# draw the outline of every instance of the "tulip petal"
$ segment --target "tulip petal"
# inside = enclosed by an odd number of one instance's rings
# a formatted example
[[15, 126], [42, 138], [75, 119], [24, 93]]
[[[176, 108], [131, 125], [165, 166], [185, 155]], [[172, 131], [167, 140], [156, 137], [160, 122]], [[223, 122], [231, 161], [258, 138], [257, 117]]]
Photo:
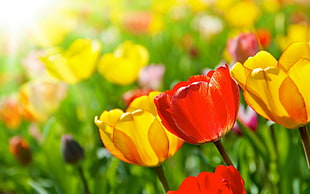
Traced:
[[270, 67], [276, 67], [277, 65], [277, 60], [269, 53], [265, 51], [259, 51], [255, 56], [251, 57], [250, 57], [245, 61], [244, 66], [249, 69], [252, 70], [259, 68], [264, 69]]
[[104, 55], [103, 55], [100, 60], [98, 66], [98, 72], [103, 75], [104, 75], [107, 80], [113, 83], [122, 84], [120, 85], [125, 85], [129, 84], [133, 82], [138, 78], [140, 68], [133, 61], [118, 57], [114, 56], [112, 53], [108, 53]]
[[[292, 80], [288, 78], [286, 78], [281, 85], [279, 89], [280, 100], [286, 110], [289, 114], [292, 120], [293, 120], [297, 123], [306, 124], [307, 122], [307, 117], [306, 106], [303, 98], [301, 94], [296, 86]], [[292, 127], [294, 128], [298, 127], [296, 126], [297, 127]]]
[[89, 77], [93, 72], [95, 69], [97, 60], [99, 56], [99, 53], [101, 49], [101, 44], [97, 41], [93, 41], [89, 39], [78, 39], [70, 45], [69, 49], [66, 51], [65, 56], [68, 60], [68, 64], [69, 66], [77, 77], [81, 79], [85, 79]]
[[226, 180], [227, 180], [227, 184], [228, 184], [232, 191], [232, 193], [236, 193], [245, 194], [246, 192], [244, 188], [244, 182], [240, 174], [237, 169], [232, 166], [225, 166], [221, 165], [216, 168], [215, 173]]
[[270, 67], [272, 68], [260, 69], [255, 69], [248, 78], [246, 85], [245, 93], [244, 97], [247, 102], [257, 113], [266, 118], [273, 121], [278, 123], [288, 128], [290, 128], [296, 125], [289, 117], [289, 115], [280, 101], [279, 89], [284, 80], [288, 77], [282, 70], [276, 68]]
[[[148, 133], [150, 126], [153, 122], [155, 118], [153, 115], [148, 112], [141, 110], [143, 109], [139, 109], [136, 111], [131, 113], [127, 113], [123, 114], [119, 121], [116, 125], [115, 128], [120, 131], [127, 135], [131, 140], [137, 149], [138, 151], [139, 156], [141, 159], [142, 163], [146, 166], [153, 166], [158, 164], [158, 159], [153, 150], [148, 139]], [[121, 150], [115, 142], [115, 146], [120, 149], [121, 153], [122, 152], [127, 150]], [[122, 149], [132, 149], [129, 147], [123, 148], [122, 146]], [[139, 145], [144, 145], [142, 146], [137, 146]]]
[[203, 172], [199, 174], [197, 178], [201, 189], [201, 193], [205, 194], [206, 193], [218, 193], [233, 194], [232, 190], [231, 189], [227, 184], [226, 180], [222, 179], [225, 177], [222, 177], [215, 173], [205, 172]]
[[[230, 76], [229, 70], [227, 66], [226, 67], [221, 67], [216, 70], [213, 74], [211, 79], [210, 84], [213, 87], [210, 87], [210, 96], [212, 96], [215, 106], [215, 113], [219, 114], [218, 115], [218, 120], [223, 120], [223, 122], [220, 127], [223, 131], [223, 135], [224, 134], [233, 127], [238, 111], [239, 105], [239, 89], [237, 85], [234, 81]], [[218, 101], [223, 100], [223, 104]]]
[[122, 160], [125, 158], [129, 163], [136, 164], [143, 166], [144, 164], [142, 161], [138, 152], [136, 144], [132, 140], [132, 139], [123, 132], [118, 130], [115, 130], [114, 132], [114, 136], [113, 141], [118, 150], [123, 154], [124, 158], [119, 158]]
[[189, 143], [195, 143], [195, 139], [186, 135], [181, 129], [177, 127], [172, 116], [171, 111], [170, 105], [171, 101], [171, 96], [168, 94], [172, 91], [168, 91], [166, 92], [161, 94], [155, 97], [154, 101], [157, 108], [158, 115], [159, 115], [162, 120], [162, 124], [166, 127], [167, 130], [173, 134]]
[[189, 79], [191, 84], [185, 87], [181, 87], [173, 96], [171, 99], [171, 114], [176, 126], [190, 138], [195, 139], [196, 143], [202, 143], [214, 141], [216, 140], [226, 133], [233, 125], [237, 114], [239, 101], [239, 91], [236, 83], [231, 79], [227, 65], [226, 67], [220, 67], [215, 71], [211, 71], [205, 76], [194, 76]]
[[245, 86], [247, 78], [250, 75], [251, 71], [251, 70], [241, 64], [242, 63], [237, 62], [237, 64], [236, 62], [231, 70], [231, 74], [232, 76], [238, 83], [243, 90], [245, 89]]
[[[309, 60], [310, 58], [310, 43], [308, 42], [297, 42], [292, 44], [282, 53], [282, 54], [279, 60], [279, 67], [281, 68], [286, 72], [288, 72], [291, 68], [295, 66], [295, 64], [301, 57], [305, 58]], [[307, 77], [309, 77], [308, 75]], [[308, 83], [307, 81], [306, 83]]]
[[168, 158], [169, 147], [168, 138], [165, 132], [165, 130], [158, 120], [154, 120], [154, 121], [150, 127], [148, 134], [148, 139], [153, 149], [159, 160], [159, 161], [163, 161]]
[[189, 193], [202, 194], [201, 187], [199, 183], [198, 182], [196, 177], [191, 176], [189, 177], [188, 177], [183, 181], [178, 190], [179, 191], [170, 191], [167, 193], [172, 194], [187, 194]]
[[145, 96], [142, 96], [138, 98], [136, 98], [132, 101], [127, 109], [127, 112], [131, 112], [135, 110], [143, 108], [144, 111], [147, 111], [154, 115], [154, 116], [158, 114], [157, 113], [156, 107], [154, 103], [154, 98], [161, 93], [157, 91], [152, 91], [154, 92], [150, 92], [149, 95]]
[[115, 124], [116, 124], [120, 117], [123, 113], [123, 111], [119, 109], [114, 109], [110, 111], [104, 111], [101, 115], [99, 121], [96, 117], [95, 119], [95, 123], [99, 128], [100, 137], [103, 143], [110, 153], [120, 159], [126, 162], [131, 163], [123, 154], [123, 153], [119, 151], [119, 149], [115, 147], [113, 140], [114, 132], [113, 134]]
[[[209, 83], [205, 82], [197, 82], [190, 85], [186, 87], [180, 88], [172, 98], [171, 101], [171, 113], [174, 121], [178, 127], [185, 132], [186, 129], [186, 135], [190, 137], [196, 141], [196, 143], [200, 143], [212, 141], [218, 139], [219, 132], [215, 129], [218, 129], [218, 120], [214, 121], [214, 104], [208, 93], [209, 93]], [[199, 115], [199, 117], [196, 116]]]
[[[302, 96], [304, 100], [304, 102], [306, 106], [307, 115], [310, 115], [310, 92], [309, 87], [307, 83], [310, 83], [310, 78], [309, 74], [310, 70], [310, 59], [302, 58], [301, 58], [291, 67], [288, 73], [289, 76], [297, 87], [299, 92]], [[310, 120], [309, 116], [307, 119], [307, 122], [309, 122]]]

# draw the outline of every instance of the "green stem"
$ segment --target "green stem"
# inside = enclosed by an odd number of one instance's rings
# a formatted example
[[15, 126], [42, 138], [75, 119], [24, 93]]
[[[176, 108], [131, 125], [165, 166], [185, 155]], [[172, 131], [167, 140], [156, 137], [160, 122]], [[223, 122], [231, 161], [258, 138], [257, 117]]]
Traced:
[[309, 171], [310, 169], [310, 141], [307, 127], [306, 125], [304, 126], [299, 128], [299, 132], [301, 137], [303, 147], [305, 154], [306, 159]]
[[162, 165], [155, 167], [155, 170], [158, 177], [165, 192], [166, 193], [170, 190], [169, 187], [168, 182], [165, 175], [163, 170]]
[[234, 166], [229, 156], [225, 150], [222, 144], [220, 138], [219, 140], [214, 142], [214, 143], [221, 155], [223, 159], [226, 164], [226, 165], [230, 166], [228, 165]]
[[78, 168], [78, 170], [80, 177], [82, 181], [82, 183], [84, 187], [85, 194], [90, 194], [87, 182], [82, 169], [81, 166], [76, 167]]

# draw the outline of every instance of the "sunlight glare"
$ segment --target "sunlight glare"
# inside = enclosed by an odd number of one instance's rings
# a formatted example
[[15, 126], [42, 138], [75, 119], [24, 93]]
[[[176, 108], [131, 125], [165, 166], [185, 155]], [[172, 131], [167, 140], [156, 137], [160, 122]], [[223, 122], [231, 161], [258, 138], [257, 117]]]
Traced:
[[7, 33], [14, 32], [21, 30], [24, 30], [30, 28], [33, 24], [34, 26], [36, 22], [40, 17], [40, 15], [44, 13], [44, 10], [48, 8], [51, 4], [53, 0], [4, 0], [0, 7], [0, 30], [2, 31], [6, 31]]

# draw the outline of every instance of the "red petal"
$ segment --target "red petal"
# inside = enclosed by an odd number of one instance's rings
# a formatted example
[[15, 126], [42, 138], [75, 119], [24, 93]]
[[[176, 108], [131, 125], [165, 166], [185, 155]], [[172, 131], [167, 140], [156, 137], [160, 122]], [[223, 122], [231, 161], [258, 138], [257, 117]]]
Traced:
[[237, 169], [232, 166], [225, 166], [221, 165], [217, 167], [215, 171], [215, 174], [217, 174], [223, 178], [226, 183], [226, 180], [229, 187], [230, 187], [234, 194], [245, 194], [246, 192], [244, 188], [244, 182], [240, 174]]
[[167, 93], [169, 92], [170, 93], [172, 91], [168, 91], [159, 95], [154, 98], [155, 106], [156, 104], [158, 114], [162, 121], [162, 123], [167, 129], [169, 131], [173, 134], [184, 140], [188, 140], [188, 142], [193, 142], [193, 139], [190, 139], [190, 137], [188, 137], [176, 126], [171, 114], [170, 106], [171, 102], [171, 96]]
[[[202, 81], [194, 82], [185, 87], [179, 88], [175, 94], [171, 98], [171, 113], [177, 127], [188, 136], [194, 138], [197, 143], [202, 143], [214, 141], [219, 138], [232, 128], [236, 118], [239, 106], [239, 90], [237, 85], [230, 76], [228, 66], [221, 66], [216, 71], [212, 71], [207, 74], [212, 77], [211, 78], [210, 82], [206, 82]], [[191, 81], [195, 80], [191, 77]]]
[[213, 92], [210, 92], [212, 96], [215, 103], [215, 109], [218, 117], [214, 119], [216, 120], [214, 121], [221, 121], [220, 127], [222, 127], [222, 130], [226, 131], [231, 129], [232, 128], [237, 116], [239, 105], [239, 89], [237, 85], [231, 77], [227, 66], [222, 66], [217, 69], [213, 74], [210, 83]]
[[208, 172], [201, 172], [198, 176], [197, 178], [201, 189], [201, 193], [224, 194], [233, 194], [232, 190], [222, 181], [222, 177], [214, 173]]
[[200, 186], [196, 177], [189, 176], [191, 177], [188, 177], [183, 181], [178, 190], [179, 191], [168, 192], [171, 194], [187, 194], [191, 193], [200, 194], [204, 194], [201, 191]]
[[204, 143], [218, 139], [217, 132], [208, 130], [215, 124], [212, 118], [214, 114], [213, 103], [211, 98], [207, 98], [209, 90], [209, 83], [205, 82], [196, 82], [198, 83], [193, 83], [187, 87], [179, 89], [177, 93], [172, 97], [171, 102], [171, 113], [177, 127], [181, 130], [188, 136], [194, 138], [196, 142], [194, 143]]
[[[202, 81], [207, 82], [211, 81], [210, 80], [210, 76], [204, 75], [197, 75], [190, 77], [188, 82], [190, 83]], [[210, 70], [209, 74], [211, 72]]]

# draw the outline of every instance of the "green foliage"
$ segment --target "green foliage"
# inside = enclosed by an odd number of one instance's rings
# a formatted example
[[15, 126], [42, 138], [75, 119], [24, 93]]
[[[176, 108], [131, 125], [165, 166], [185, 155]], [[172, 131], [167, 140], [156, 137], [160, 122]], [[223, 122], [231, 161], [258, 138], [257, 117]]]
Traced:
[[[9, 129], [4, 123], [0, 121], [0, 192], [55, 194], [83, 193], [83, 185], [76, 166], [70, 166], [64, 162], [61, 154], [60, 141], [63, 134], [70, 133], [78, 141], [85, 151], [85, 158], [79, 165], [83, 169], [91, 194], [121, 194], [125, 193], [140, 194], [155, 194], [162, 193], [162, 188], [156, 176], [154, 169], [131, 165], [123, 162], [111, 155], [104, 147], [100, 139], [98, 130], [94, 123], [95, 116], [100, 116], [102, 111], [114, 108], [126, 108], [121, 96], [126, 92], [139, 86], [136, 82], [127, 86], [113, 85], [96, 72], [90, 78], [77, 84], [68, 86], [68, 95], [62, 102], [58, 110], [46, 121], [42, 123], [33, 123], [25, 121], [15, 130]], [[239, 136], [230, 131], [223, 139], [223, 144], [243, 178], [248, 193], [281, 194], [303, 194], [310, 193], [310, 174], [306, 164], [299, 135], [297, 130], [288, 130], [276, 124], [271, 124], [259, 116], [258, 128], [255, 133], [240, 123], [243, 135]], [[198, 31], [191, 27], [193, 19], [196, 13], [186, 12], [187, 16], [181, 20], [174, 20], [164, 15], [165, 29], [156, 35], [142, 34], [132, 34], [123, 29], [118, 30], [119, 35], [114, 42], [103, 44], [102, 54], [113, 51], [118, 44], [126, 40], [131, 40], [136, 43], [144, 45], [150, 53], [150, 63], [165, 64], [166, 70], [163, 80], [162, 90], [171, 89], [173, 85], [179, 81], [187, 80], [190, 76], [202, 73], [205, 68], [213, 69], [223, 61], [226, 42], [232, 31], [237, 29], [230, 29], [229, 25], [225, 25], [221, 32], [207, 39], [203, 38]], [[186, 144], [171, 158], [163, 164], [171, 189], [176, 190], [187, 176], [196, 176], [199, 172], [206, 171], [213, 172], [216, 166], [223, 164], [220, 155], [213, 144], [195, 145]], [[16, 58], [14, 67], [4, 66], [10, 60], [8, 54], [0, 54], [0, 76], [7, 74], [14, 77], [3, 85], [0, 77], [1, 97], [17, 92], [19, 87], [28, 80], [20, 65], [22, 59], [32, 50], [38, 49], [34, 46], [23, 50]], [[100, 39], [104, 29], [115, 27], [113, 23], [107, 18], [101, 18], [105, 14], [96, 9], [85, 25], [97, 24], [100, 30], [96, 31], [97, 26], [89, 26], [85, 29], [72, 31], [60, 45], [65, 48], [75, 39], [85, 37]], [[28, 142], [33, 155], [33, 162], [28, 166], [21, 166], [9, 151], [9, 139], [16, 135], [23, 136]], [[293, 10], [286, 7], [275, 13], [269, 13], [263, 14], [256, 24], [257, 28], [264, 27], [269, 29], [273, 37], [284, 32], [280, 32], [275, 27], [275, 20], [282, 15], [289, 17]], [[193, 56], [182, 45], [184, 35], [190, 35], [193, 39], [192, 46], [198, 51], [197, 56]], [[280, 56], [281, 50], [274, 39], [267, 49], [276, 56]], [[140, 9], [149, 6], [152, 1], [140, 1], [135, 6]], [[38, 128], [39, 139], [35, 137], [29, 129], [34, 126]], [[286, 20], [285, 27], [291, 22]], [[214, 14], [214, 10], [205, 12]]]

